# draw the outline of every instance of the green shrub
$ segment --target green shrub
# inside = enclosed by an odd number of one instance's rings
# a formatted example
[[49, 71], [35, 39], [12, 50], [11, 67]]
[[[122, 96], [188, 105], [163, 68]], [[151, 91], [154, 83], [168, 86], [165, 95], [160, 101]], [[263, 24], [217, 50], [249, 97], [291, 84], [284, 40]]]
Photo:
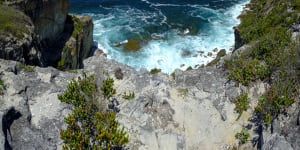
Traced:
[[128, 100], [136, 98], [135, 97], [135, 93], [133, 92], [129, 92], [127, 95], [127, 92], [124, 92], [122, 96], [123, 98]]
[[235, 111], [239, 114], [237, 120], [240, 118], [243, 112], [243, 111], [247, 111], [247, 110], [249, 107], [249, 98], [247, 93], [242, 93], [242, 94], [233, 99], [233, 101], [235, 104]]
[[287, 77], [286, 75], [282, 74], [283, 75], [281, 78], [284, 80], [275, 80], [275, 81], [271, 86], [266, 93], [259, 98], [258, 104], [255, 109], [258, 114], [262, 117], [262, 122], [270, 124], [272, 120], [274, 120], [280, 113], [284, 113], [289, 106], [290, 106], [296, 101], [298, 93], [298, 88], [299, 86], [297, 84], [296, 77], [291, 77], [290, 75], [288, 79], [283, 79], [285, 78], [283, 76]]
[[[267, 67], [260, 61], [256, 59], [248, 60], [248, 61], [241, 58], [237, 59], [239, 60], [234, 60], [231, 65], [233, 64], [235, 66], [231, 66], [232, 68], [230, 73], [228, 77], [230, 79], [236, 80], [244, 85], [248, 85], [251, 81], [254, 81], [258, 79], [264, 79], [264, 78], [269, 76], [270, 73]], [[227, 66], [228, 64], [230, 62], [227, 62]]]
[[241, 144], [242, 144], [246, 143], [248, 139], [250, 136], [250, 134], [247, 129], [243, 128], [241, 131], [235, 134], [235, 138], [238, 139]]
[[154, 68], [150, 70], [151, 75], [152, 74], [156, 74], [162, 71], [160, 70], [162, 69]]
[[112, 78], [108, 78], [104, 80], [100, 89], [105, 98], [108, 99], [112, 97], [112, 96], [116, 94], [116, 89], [113, 88], [114, 84], [114, 80]]
[[62, 94], [58, 95], [59, 100], [65, 102], [74, 106], [73, 112], [65, 118], [65, 122], [67, 125], [66, 129], [61, 130], [60, 134], [61, 138], [64, 142], [63, 149], [67, 150], [72, 149], [114, 149], [122, 147], [124, 144], [128, 143], [128, 136], [124, 130], [124, 128], [120, 128], [114, 112], [101, 112], [98, 107], [94, 104], [96, 97], [96, 93], [98, 93], [96, 84], [95, 83], [94, 76], [87, 76], [84, 72], [82, 78], [79, 77], [78, 80], [72, 79], [68, 86], [66, 91]]
[[251, 4], [248, 5], [250, 11], [248, 11], [240, 16], [241, 24], [236, 28], [240, 31], [243, 43], [250, 45], [250, 48], [241, 53], [239, 57], [232, 57], [230, 61], [225, 61], [225, 67], [230, 70], [229, 79], [233, 79], [247, 86], [252, 81], [259, 79], [269, 79], [263, 81], [269, 81], [270, 87], [265, 94], [261, 96], [255, 109], [257, 113], [256, 114], [266, 123], [271, 123], [280, 113], [284, 113], [289, 106], [295, 102], [298, 94], [299, 81], [297, 72], [299, 56], [299, 46], [292, 41], [291, 34], [289, 30], [292, 24], [299, 20], [299, 1], [295, 0], [285, 1], [287, 0], [251, 0]]

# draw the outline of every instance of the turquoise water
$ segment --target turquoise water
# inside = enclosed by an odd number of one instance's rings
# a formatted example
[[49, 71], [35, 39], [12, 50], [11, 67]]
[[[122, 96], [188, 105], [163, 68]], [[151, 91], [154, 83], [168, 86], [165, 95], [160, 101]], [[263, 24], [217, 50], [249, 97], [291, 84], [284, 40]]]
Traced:
[[[98, 47], [108, 54], [108, 57], [138, 69], [143, 68], [149, 69], [158, 68], [165, 72], [170, 73], [177, 68], [185, 69], [190, 66], [194, 68], [202, 64], [206, 64], [214, 58], [216, 54], [212, 49], [226, 49], [228, 53], [234, 44], [234, 40], [233, 27], [239, 23], [237, 17], [248, 0], [159, 0], [71, 0], [71, 12], [76, 14], [92, 16], [94, 21], [94, 40], [98, 42]], [[129, 51], [124, 48], [126, 42], [135, 41], [134, 45], [138, 45], [139, 49], [135, 51]], [[214, 56], [207, 56], [210, 51]]]

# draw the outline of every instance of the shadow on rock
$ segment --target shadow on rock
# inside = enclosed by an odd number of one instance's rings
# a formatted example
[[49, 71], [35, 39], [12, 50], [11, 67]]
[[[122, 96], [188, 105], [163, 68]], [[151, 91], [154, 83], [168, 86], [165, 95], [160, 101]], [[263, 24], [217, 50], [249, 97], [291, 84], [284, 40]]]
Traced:
[[4, 146], [5, 150], [12, 150], [12, 148], [10, 144], [9, 144], [7, 132], [7, 130], [9, 134], [11, 139], [10, 139], [12, 142], [12, 137], [10, 129], [11, 126], [14, 121], [15, 120], [19, 119], [22, 115], [19, 111], [15, 110], [15, 108], [13, 107], [11, 108], [3, 115], [2, 120], [2, 130], [5, 137], [5, 144]]

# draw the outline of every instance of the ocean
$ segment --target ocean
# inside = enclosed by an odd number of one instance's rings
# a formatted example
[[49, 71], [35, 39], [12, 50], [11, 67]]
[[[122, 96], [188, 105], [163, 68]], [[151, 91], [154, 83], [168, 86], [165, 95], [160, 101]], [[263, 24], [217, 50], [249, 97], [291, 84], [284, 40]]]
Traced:
[[213, 60], [217, 53], [217, 50], [224, 49], [229, 53], [234, 44], [234, 34], [233, 27], [239, 24], [238, 16], [242, 10], [244, 6], [250, 0], [71, 0], [70, 12], [79, 15], [88, 15], [92, 17], [94, 22], [94, 39], [100, 49], [107, 53], [109, 58], [133, 67], [138, 70], [141, 68], [145, 68], [149, 70], [156, 68], [162, 69], [164, 73], [171, 73], [177, 68], [184, 70], [190, 66], [196, 68]]

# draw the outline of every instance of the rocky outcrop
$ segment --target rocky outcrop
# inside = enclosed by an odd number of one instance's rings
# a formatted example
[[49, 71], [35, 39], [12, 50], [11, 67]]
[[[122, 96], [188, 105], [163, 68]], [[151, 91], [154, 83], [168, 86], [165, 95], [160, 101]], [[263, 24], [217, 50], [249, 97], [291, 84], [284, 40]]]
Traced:
[[26, 16], [23, 12], [9, 7], [0, 5], [0, 58], [11, 60], [16, 60], [24, 63], [27, 62], [27, 63], [31, 62], [31, 64], [39, 62], [38, 46], [39, 46], [35, 36], [34, 30], [34, 26], [30, 18]]
[[277, 134], [273, 134], [267, 138], [266, 141], [266, 142], [263, 147], [264, 150], [293, 150], [293, 149], [290, 144], [286, 141], [284, 137], [280, 136]]
[[[108, 75], [115, 78], [115, 87], [118, 91], [115, 97], [120, 104], [119, 106], [120, 111], [117, 116], [118, 120], [126, 129], [129, 134], [130, 140], [128, 147], [133, 150], [138, 149], [226, 149], [226, 147], [231, 147], [237, 143], [234, 134], [241, 130], [244, 124], [248, 120], [250, 112], [245, 112], [239, 120], [236, 120], [238, 114], [234, 112], [234, 105], [231, 101], [231, 97], [235, 96], [241, 92], [240, 87], [236, 87], [234, 83], [226, 81], [226, 72], [212, 67], [208, 67], [196, 70], [186, 71], [175, 70], [175, 79], [164, 73], [152, 74], [145, 70], [136, 71], [132, 68], [108, 59], [102, 53], [100, 56], [96, 56], [89, 58], [84, 61], [85, 71], [90, 74], [95, 74], [98, 86], [101, 86], [102, 80]], [[60, 102], [57, 98], [57, 94], [62, 93], [66, 88], [68, 82], [73, 77], [80, 75], [80, 70], [77, 75], [73, 73], [61, 72], [53, 68], [42, 68], [36, 67], [32, 73], [25, 70], [19, 70], [16, 62], [0, 60], [0, 79], [4, 81], [4, 94], [0, 96], [0, 114], [3, 119], [13, 107], [21, 116], [15, 119], [9, 126], [11, 134], [6, 136], [4, 132], [0, 132], [0, 143], [4, 146], [6, 142], [14, 149], [26, 148], [47, 149], [59, 149], [62, 143], [59, 137], [59, 129], [64, 128], [63, 118], [70, 112], [70, 108], [65, 104]], [[122, 99], [122, 93], [134, 90], [135, 98], [131, 100]], [[115, 72], [122, 73], [122, 78], [115, 77]], [[260, 90], [252, 90], [256, 92], [263, 92]]]
[[236, 50], [243, 46], [244, 43], [243, 42], [240, 31], [239, 31], [238, 27], [234, 27], [233, 30], [234, 28], [234, 35], [235, 39], [234, 50]]
[[[17, 28], [22, 34], [26, 34], [26, 36], [22, 38], [8, 37], [6, 35], [0, 38], [0, 44], [3, 43], [0, 49], [0, 58], [15, 60], [23, 62], [28, 64], [32, 64], [46, 67], [47, 66], [51, 66], [58, 67], [62, 69], [74, 69], [83, 67], [83, 61], [89, 54], [92, 48], [93, 40], [93, 25], [91, 17], [83, 16], [71, 17], [67, 18], [69, 4], [69, 0], [51, 0], [47, 1], [43, 0], [14, 0], [10, 1], [4, 1], [3, 4], [23, 11], [27, 16], [23, 15], [15, 16], [18, 18], [26, 16], [20, 19], [22, 20], [26, 19], [27, 22], [32, 23], [25, 27]], [[24, 28], [30, 30], [28, 31], [19, 30]], [[15, 22], [11, 22], [11, 24], [16, 24]]]
[[64, 46], [62, 49], [61, 57], [59, 63], [58, 61], [57, 67], [61, 69], [70, 69], [83, 68], [83, 60], [88, 57], [92, 48], [93, 38], [93, 25], [92, 18], [88, 16], [81, 16], [69, 15], [66, 22], [66, 27], [65, 36], [59, 41], [65, 41]]
[[22, 11], [31, 18], [35, 26], [35, 33], [39, 36], [40, 40], [45, 40], [51, 43], [57, 40], [57, 39], [61, 34], [63, 32], [66, 18], [69, 8], [69, 0], [46, 0], [48, 1], [42, 0], [12, 0], [14, 1], [3, 2], [6, 4], [13, 7], [21, 10]]
[[62, 73], [53, 68], [42, 68], [36, 67], [34, 71], [30, 72], [18, 69], [18, 63], [16, 62], [0, 60], [1, 67], [0, 70], [0, 79], [4, 81], [4, 89], [3, 94], [0, 95], [0, 117], [2, 121], [0, 125], [3, 129], [0, 133], [0, 149], [58, 149], [62, 142], [59, 137], [59, 132], [63, 125], [64, 118], [70, 111], [71, 108], [57, 99], [57, 95], [65, 89], [69, 79], [73, 77], [74, 75], [67, 73]]

